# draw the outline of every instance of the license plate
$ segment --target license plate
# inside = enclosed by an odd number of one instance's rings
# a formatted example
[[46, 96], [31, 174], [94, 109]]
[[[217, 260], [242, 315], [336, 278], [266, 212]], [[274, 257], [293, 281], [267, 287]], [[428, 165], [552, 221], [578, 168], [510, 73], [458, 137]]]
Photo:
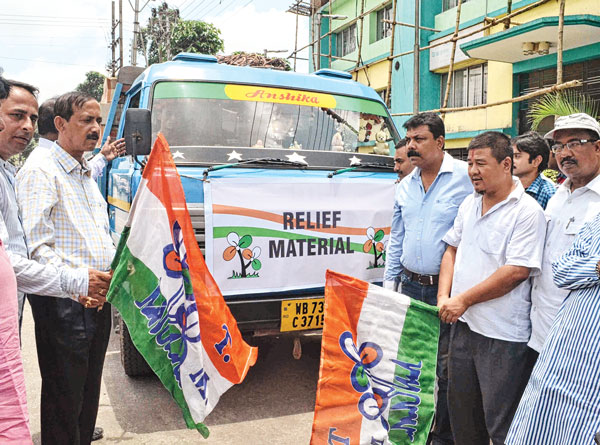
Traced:
[[289, 331], [315, 329], [323, 328], [324, 306], [324, 298], [315, 298], [313, 299], [289, 300], [282, 301], [281, 312], [281, 332]]

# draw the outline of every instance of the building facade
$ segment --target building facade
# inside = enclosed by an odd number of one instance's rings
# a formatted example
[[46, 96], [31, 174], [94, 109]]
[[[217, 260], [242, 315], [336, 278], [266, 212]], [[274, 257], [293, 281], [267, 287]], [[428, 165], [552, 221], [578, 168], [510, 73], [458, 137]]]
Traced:
[[[453, 77], [447, 107], [470, 107], [504, 101], [556, 83], [559, 1], [519, 0], [462, 0], [459, 37], [455, 55]], [[371, 86], [384, 96], [387, 89], [389, 71], [391, 63], [391, 111], [399, 128], [413, 110], [414, 27], [397, 25], [394, 34], [393, 57], [391, 61], [391, 25], [380, 20], [392, 18], [393, 2], [364, 0], [364, 17], [361, 24], [360, 16], [362, 2], [347, 0], [313, 2], [313, 21], [314, 36], [327, 34], [333, 28], [333, 33], [321, 40], [320, 67], [350, 71], [357, 80]], [[583, 85], [579, 90], [600, 101], [600, 0], [566, 0], [563, 36], [563, 81], [580, 80]], [[469, 140], [483, 131], [496, 130], [513, 136], [529, 130], [527, 112], [535, 100], [445, 114], [447, 149], [464, 158]], [[443, 103], [453, 44], [445, 43], [420, 52], [419, 75], [419, 111], [439, 109]], [[451, 38], [455, 29], [458, 0], [420, 0], [420, 47], [435, 45]], [[396, 0], [396, 21], [411, 24], [415, 21], [415, 0]], [[485, 27], [494, 19], [500, 19], [519, 11], [507, 22]], [[550, 121], [542, 123], [542, 127], [553, 126]], [[357, 70], [358, 46], [361, 60]]]

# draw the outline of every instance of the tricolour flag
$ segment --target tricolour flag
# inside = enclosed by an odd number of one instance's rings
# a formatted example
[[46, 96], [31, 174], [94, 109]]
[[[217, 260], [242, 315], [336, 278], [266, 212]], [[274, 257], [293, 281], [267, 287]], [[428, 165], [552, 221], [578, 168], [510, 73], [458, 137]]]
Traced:
[[234, 384], [242, 382], [257, 356], [257, 350], [245, 343], [216, 283], [207, 268], [195, 238], [180, 178], [174, 163], [166, 140], [159, 134], [147, 163], [113, 262], [114, 273], [107, 300], [116, 306], [128, 327], [132, 341], [181, 408], [188, 428], [197, 428], [205, 438], [209, 430], [201, 423], [216, 405], [221, 395]]
[[348, 445], [425, 444], [432, 423], [434, 410], [434, 389], [439, 331], [439, 321], [436, 308], [403, 295], [336, 272], [326, 271], [325, 310], [320, 369], [311, 444]]

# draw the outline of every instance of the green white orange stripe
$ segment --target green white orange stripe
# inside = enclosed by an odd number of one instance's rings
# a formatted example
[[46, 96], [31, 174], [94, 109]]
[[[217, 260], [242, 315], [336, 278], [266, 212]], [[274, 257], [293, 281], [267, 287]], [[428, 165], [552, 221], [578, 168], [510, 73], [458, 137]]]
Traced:
[[113, 263], [114, 274], [108, 298], [118, 309], [127, 325], [133, 342], [181, 408], [188, 428], [197, 428], [206, 438], [209, 430], [201, 423], [218, 402], [220, 395], [235, 383], [240, 383], [256, 360], [257, 350], [248, 346], [244, 341], [216, 283], [207, 269], [195, 239], [180, 180], [165, 139], [160, 133], [147, 164]]
[[439, 327], [436, 308], [349, 276], [327, 271], [325, 302], [325, 312], [320, 371], [311, 444], [353, 445], [364, 444], [425, 444], [432, 423], [434, 408], [433, 392], [434, 388]]

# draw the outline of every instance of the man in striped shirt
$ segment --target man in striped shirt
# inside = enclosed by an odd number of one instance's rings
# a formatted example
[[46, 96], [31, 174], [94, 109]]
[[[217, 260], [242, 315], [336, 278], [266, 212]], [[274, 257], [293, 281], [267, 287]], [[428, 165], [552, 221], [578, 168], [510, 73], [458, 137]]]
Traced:
[[7, 79], [8, 97], [1, 102], [0, 117], [5, 122], [5, 128], [0, 134], [0, 214], [3, 224], [0, 224], [0, 236], [8, 254], [17, 279], [19, 306], [19, 316], [21, 320], [25, 293], [36, 293], [49, 296], [70, 299], [93, 294], [99, 299], [104, 300], [97, 294], [107, 289], [110, 278], [109, 274], [85, 267], [72, 267], [62, 264], [54, 264], [39, 262], [29, 258], [27, 237], [24, 232], [15, 192], [15, 180], [16, 168], [8, 161], [11, 157], [23, 152], [32, 139], [38, 116], [37, 89], [31, 85]]
[[[17, 177], [18, 200], [23, 214], [25, 232], [29, 240], [29, 249], [33, 258], [41, 262], [63, 266], [95, 269], [108, 271], [115, 251], [110, 235], [106, 203], [91, 176], [89, 166], [82, 155], [95, 147], [100, 135], [100, 106], [95, 99], [82, 93], [73, 92], [60, 96], [55, 103], [55, 122], [59, 135], [58, 140], [51, 146], [47, 162], [23, 166]], [[111, 315], [109, 304], [100, 305], [97, 310], [80, 305], [68, 300], [53, 299], [42, 296], [29, 296], [34, 316], [38, 357], [42, 378], [41, 427], [42, 443], [47, 444], [87, 444], [91, 442], [97, 414], [103, 365], [110, 332]]]
[[[550, 200], [545, 213], [548, 220], [541, 275], [534, 277], [531, 296], [532, 308], [531, 312], [532, 334], [528, 344], [539, 356], [530, 381], [520, 404], [507, 439], [507, 444], [569, 444], [592, 443], [594, 433], [600, 429], [600, 396], [598, 358], [600, 354], [599, 336], [598, 278], [592, 271], [598, 260], [598, 236], [596, 215], [600, 214], [600, 125], [592, 116], [582, 113], [557, 118], [553, 130], [545, 136], [553, 140], [552, 150], [555, 154], [559, 167], [567, 178]], [[596, 228], [588, 230], [593, 224]]]
[[555, 128], [545, 136], [554, 140], [553, 148], [559, 167], [567, 175], [567, 180], [559, 187], [554, 195], [549, 201], [545, 213], [547, 222], [547, 232], [545, 240], [541, 274], [533, 278], [531, 297], [532, 308], [531, 313], [532, 333], [528, 344], [535, 352], [536, 357], [541, 350], [560, 306], [569, 292], [556, 287], [553, 281], [552, 263], [567, 250], [582, 227], [600, 212], [600, 130], [600, 126], [594, 118], [582, 113], [571, 115], [556, 119]]

